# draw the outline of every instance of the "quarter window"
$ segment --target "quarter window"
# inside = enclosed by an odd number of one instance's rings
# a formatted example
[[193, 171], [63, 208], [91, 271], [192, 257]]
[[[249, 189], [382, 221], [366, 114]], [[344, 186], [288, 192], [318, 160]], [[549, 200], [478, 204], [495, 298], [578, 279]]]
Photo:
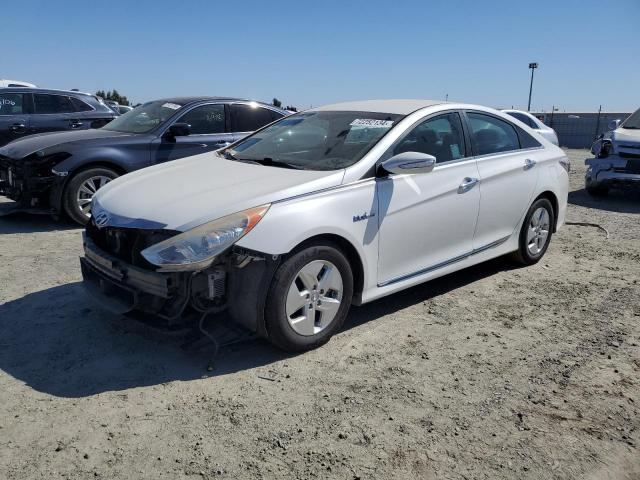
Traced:
[[70, 113], [75, 111], [74, 105], [71, 101], [70, 97], [61, 95], [35, 94], [34, 99], [35, 109], [34, 113], [39, 114]]
[[73, 105], [73, 106], [75, 112], [80, 112], [91, 111], [94, 109], [93, 108], [83, 101], [77, 98], [73, 97], [69, 97]]
[[450, 113], [431, 118], [421, 123], [410, 131], [393, 149], [393, 155], [409, 151], [425, 153], [434, 156], [438, 164], [439, 163], [460, 159], [465, 156], [464, 138], [460, 119], [458, 113]]
[[16, 115], [24, 113], [23, 106], [23, 94], [4, 93], [0, 95], [0, 115]]
[[218, 104], [214, 105], [204, 105], [195, 108], [181, 117], [177, 122], [186, 123], [191, 125], [191, 134], [216, 134], [225, 132], [225, 118], [224, 105]]
[[518, 136], [514, 127], [509, 123], [495, 117], [483, 114], [469, 112], [467, 115], [471, 132], [471, 136], [478, 155], [483, 155], [509, 151], [518, 150], [520, 147]]
[[231, 114], [233, 126], [233, 130], [236, 132], [247, 132], [254, 131], [273, 121], [271, 110], [257, 106], [242, 104], [233, 104], [231, 107]]

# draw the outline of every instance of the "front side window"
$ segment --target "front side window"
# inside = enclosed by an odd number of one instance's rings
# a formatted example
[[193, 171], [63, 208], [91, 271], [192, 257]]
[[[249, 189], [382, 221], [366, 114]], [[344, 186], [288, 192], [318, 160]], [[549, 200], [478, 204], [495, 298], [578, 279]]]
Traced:
[[456, 113], [448, 113], [450, 114], [440, 115], [426, 120], [414, 128], [393, 148], [393, 154], [396, 155], [400, 153], [412, 151], [433, 155], [438, 163], [459, 159], [465, 156], [464, 136], [462, 131], [462, 127], [459, 115]]
[[204, 105], [195, 108], [181, 117], [177, 122], [190, 124], [191, 128], [191, 134], [216, 134], [225, 132], [225, 116], [224, 105]]
[[279, 164], [293, 168], [316, 170], [335, 170], [349, 167], [360, 160], [403, 116], [395, 114], [351, 111], [315, 111], [301, 113], [286, 117], [255, 134], [250, 136], [224, 152], [228, 158], [275, 165]]
[[16, 115], [25, 113], [23, 109], [23, 94], [3, 93], [0, 96], [0, 115]]
[[472, 140], [476, 149], [477, 155], [484, 155], [516, 150], [520, 148], [518, 136], [515, 129], [512, 125], [505, 121], [492, 116], [468, 111], [467, 115], [471, 132]]
[[39, 114], [71, 113], [75, 111], [73, 104], [71, 101], [70, 97], [61, 95], [35, 94], [34, 97], [34, 102], [35, 108], [34, 113]]
[[272, 122], [273, 118], [271, 114], [271, 110], [256, 105], [238, 104], [233, 104], [231, 107], [231, 117], [233, 125], [233, 131], [238, 132], [247, 132], [254, 131]]
[[114, 119], [102, 128], [106, 130], [115, 131], [134, 134], [139, 133], [145, 133], [149, 132], [163, 123], [170, 117], [183, 107], [183, 105], [175, 102], [161, 101], [153, 101], [142, 105]]

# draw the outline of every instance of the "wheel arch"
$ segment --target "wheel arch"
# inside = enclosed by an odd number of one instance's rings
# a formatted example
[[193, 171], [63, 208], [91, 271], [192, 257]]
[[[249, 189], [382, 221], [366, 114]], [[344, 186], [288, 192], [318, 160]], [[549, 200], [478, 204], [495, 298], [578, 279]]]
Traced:
[[550, 190], [545, 190], [536, 197], [532, 203], [542, 198], [545, 198], [550, 201], [553, 209], [554, 218], [553, 229], [554, 234], [557, 230], [557, 226], [559, 211], [559, 204], [558, 199], [555, 193]]
[[311, 245], [318, 244], [334, 244], [347, 258], [352, 269], [354, 284], [353, 302], [356, 304], [361, 304], [361, 295], [364, 288], [364, 264], [357, 249], [349, 240], [342, 236], [331, 233], [324, 233], [315, 235], [304, 240], [297, 244], [287, 255], [287, 257]]

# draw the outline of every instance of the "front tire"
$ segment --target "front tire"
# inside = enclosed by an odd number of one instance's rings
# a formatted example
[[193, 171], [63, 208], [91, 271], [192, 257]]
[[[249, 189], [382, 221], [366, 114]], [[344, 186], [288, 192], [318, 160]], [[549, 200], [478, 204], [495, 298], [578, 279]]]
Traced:
[[540, 198], [532, 204], [527, 213], [521, 229], [519, 240], [519, 248], [514, 254], [515, 260], [524, 265], [532, 265], [538, 262], [545, 254], [551, 240], [555, 220], [554, 211], [550, 201], [545, 198]]
[[63, 207], [65, 212], [72, 220], [81, 225], [85, 225], [88, 221], [91, 213], [90, 208], [91, 204], [91, 200], [98, 189], [119, 176], [116, 172], [108, 168], [102, 167], [85, 169], [73, 176], [66, 187], [63, 199]]
[[266, 327], [269, 339], [275, 345], [284, 350], [294, 352], [313, 349], [327, 342], [342, 326], [349, 310], [353, 294], [353, 274], [347, 258], [336, 246], [328, 244], [316, 244], [303, 249], [290, 256], [276, 271], [269, 292], [265, 310]]

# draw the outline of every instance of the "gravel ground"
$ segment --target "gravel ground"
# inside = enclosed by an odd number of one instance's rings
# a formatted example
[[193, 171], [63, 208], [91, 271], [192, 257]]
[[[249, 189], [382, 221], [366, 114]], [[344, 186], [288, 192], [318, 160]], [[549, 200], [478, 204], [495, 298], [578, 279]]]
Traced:
[[534, 267], [516, 268], [503, 258], [437, 280], [352, 311], [344, 330], [325, 347], [295, 357], [280, 353], [261, 340], [225, 348], [214, 361], [212, 348], [191, 352], [181, 349], [182, 338], [164, 336], [101, 311], [86, 299], [79, 285], [80, 229], [41, 217], [16, 216], [0, 219], [0, 478], [11, 480], [28, 478], [179, 479], [185, 478], [462, 479], [640, 479], [640, 346], [640, 194], [626, 194], [593, 201], [583, 190], [585, 151], [573, 150], [568, 222], [597, 222], [610, 231], [608, 240], [599, 228], [567, 225], [554, 237], [546, 257]]

